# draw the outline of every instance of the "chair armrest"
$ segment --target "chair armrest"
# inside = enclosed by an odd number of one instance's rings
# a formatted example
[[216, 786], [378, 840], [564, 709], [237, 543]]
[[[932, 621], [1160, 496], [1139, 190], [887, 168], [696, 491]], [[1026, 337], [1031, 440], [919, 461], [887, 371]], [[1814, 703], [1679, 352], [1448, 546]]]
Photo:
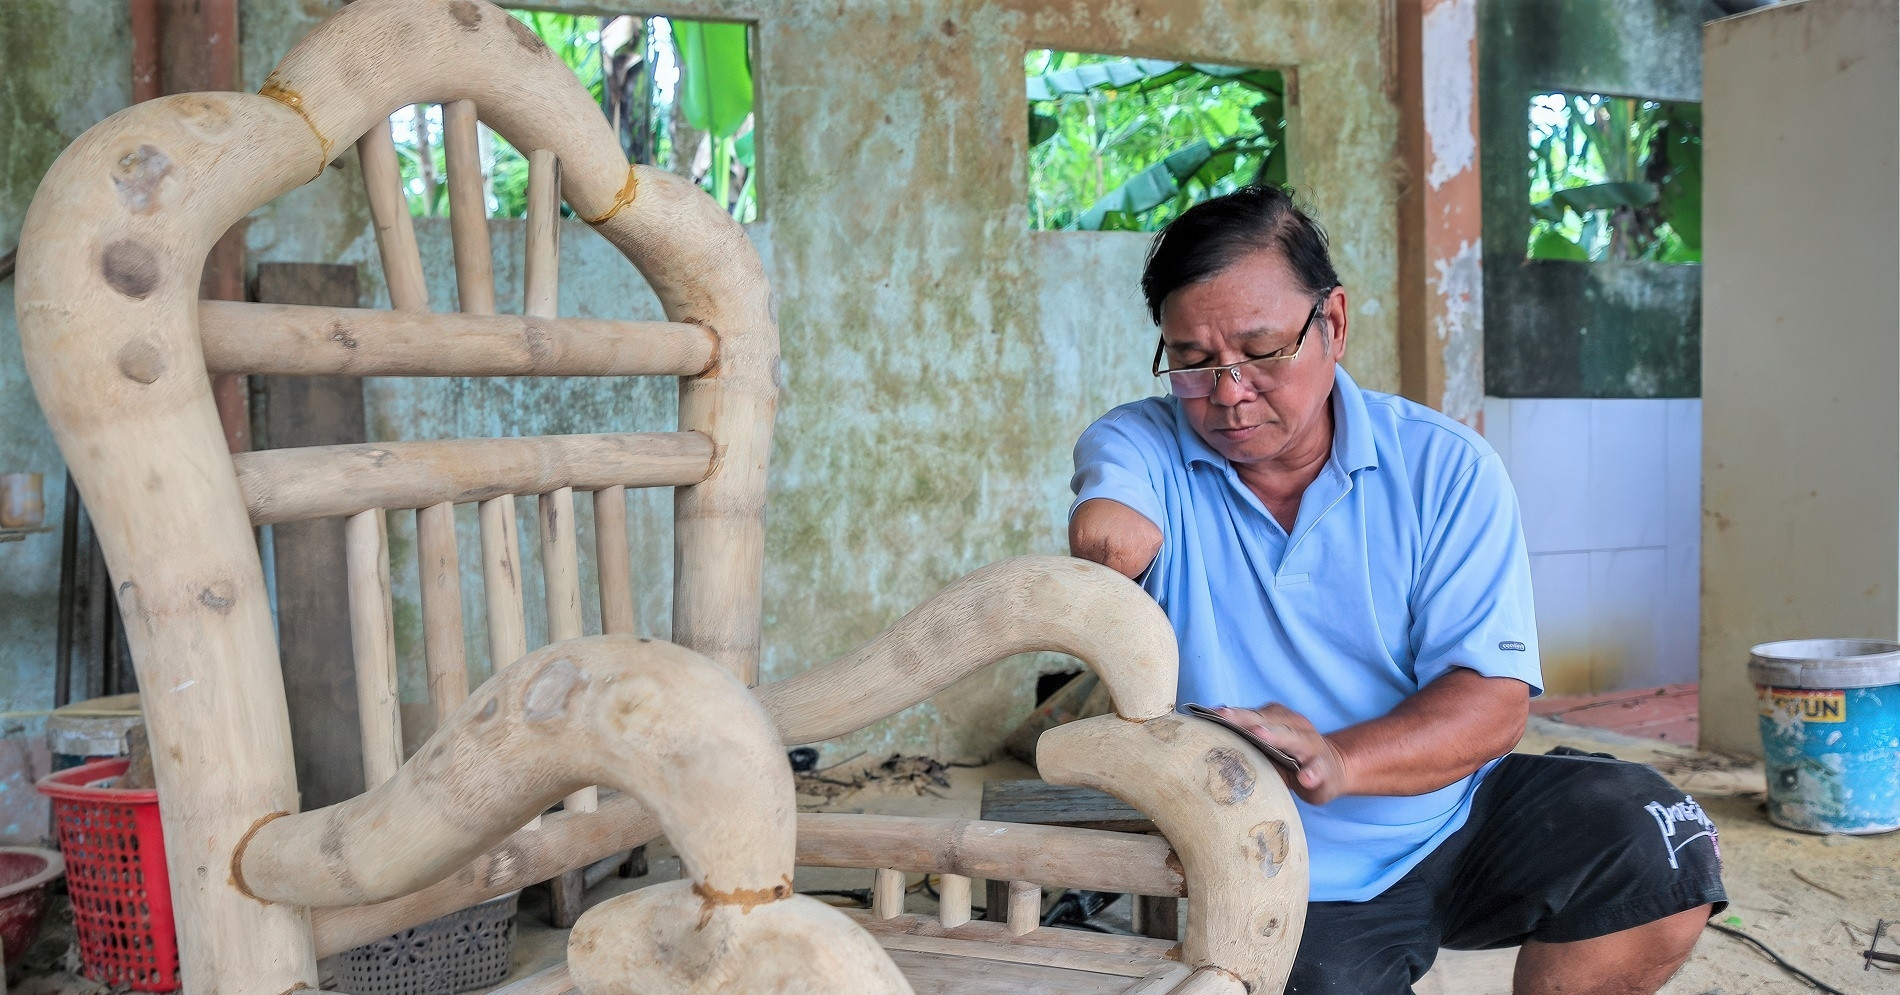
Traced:
[[1297, 809], [1277, 770], [1237, 735], [1210, 722], [1171, 714], [1137, 723], [1111, 714], [1078, 721], [1046, 731], [1038, 742], [1038, 770], [1051, 783], [1089, 787], [1112, 793], [1151, 817], [1182, 861], [1189, 903], [1182, 959], [1193, 968], [1230, 974], [1252, 992], [1279, 992], [1287, 979], [1302, 933], [1309, 878], [1308, 855]]

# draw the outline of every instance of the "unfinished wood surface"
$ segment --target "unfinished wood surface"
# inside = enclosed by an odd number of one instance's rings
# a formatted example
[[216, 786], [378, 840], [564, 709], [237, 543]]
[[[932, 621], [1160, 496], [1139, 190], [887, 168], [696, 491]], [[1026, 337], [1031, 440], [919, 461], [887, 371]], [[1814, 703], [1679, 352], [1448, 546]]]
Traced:
[[1149, 938], [1069, 929], [1044, 929], [1022, 936], [1012, 935], [1004, 924], [978, 921], [947, 930], [933, 917], [906, 913], [890, 920], [880, 920], [868, 909], [846, 909], [846, 914], [856, 920], [862, 928], [881, 938], [893, 934], [909, 934], [937, 937], [955, 937], [979, 941], [1107, 956], [1122, 962], [1141, 960], [1157, 961], [1168, 957], [1174, 945]]
[[1048, 729], [1038, 742], [1037, 768], [1050, 783], [1079, 785], [1110, 792], [1150, 815], [1179, 855], [1190, 895], [1181, 959], [1194, 968], [1211, 967], [1234, 974], [1250, 991], [1276, 991], [1285, 984], [1302, 934], [1308, 890], [1308, 855], [1297, 809], [1275, 767], [1239, 736], [1209, 721], [1173, 714], [1134, 724], [1108, 714]]
[[1011, 880], [1007, 886], [1007, 904], [1006, 927], [1012, 936], [1024, 936], [1039, 928], [1043, 895], [1040, 883], [1031, 881]]
[[381, 510], [368, 510], [350, 517], [346, 524], [346, 552], [350, 614], [365, 787], [371, 789], [391, 779], [402, 765], [403, 757], [390, 590], [390, 567], [385, 515]]
[[996, 962], [974, 963], [966, 957], [906, 950], [892, 950], [888, 953], [910, 983], [916, 995], [1020, 995], [1029, 991], [1041, 995], [1122, 995], [1129, 983], [1128, 978], [1033, 965]]
[[873, 916], [878, 919], [892, 919], [903, 912], [906, 889], [904, 872], [888, 868], [877, 868], [874, 873], [872, 896]]
[[484, 592], [487, 619], [490, 673], [497, 673], [524, 656], [528, 652], [520, 559], [520, 548], [514, 496], [505, 494], [479, 503], [479, 514]]
[[573, 318], [552, 319], [510, 315], [388, 311], [347, 306], [321, 307], [205, 300], [199, 309], [206, 367], [215, 373], [259, 373], [304, 376], [562, 376], [697, 375], [709, 366], [717, 348], [711, 331], [690, 323]]
[[1036, 779], [986, 781], [983, 785], [980, 809], [982, 818], [999, 822], [1070, 826], [1130, 833], [1152, 832], [1155, 828], [1152, 819], [1110, 794], [1087, 788], [1052, 784]]
[[[537, 507], [540, 529], [544, 586], [549, 643], [580, 638], [583, 633], [576, 516], [573, 488], [561, 488], [538, 496]], [[593, 812], [598, 808], [597, 788], [588, 785], [564, 798], [564, 808], [570, 811]], [[584, 891], [584, 884], [576, 882], [575, 891]]]
[[1154, 600], [1125, 577], [1102, 565], [1067, 557], [1027, 556], [1000, 561], [964, 576], [848, 655], [791, 679], [758, 688], [760, 698], [782, 723], [795, 714], [800, 720], [779, 727], [787, 744], [818, 743], [861, 729], [913, 705], [987, 665], [1019, 653], [1050, 651], [1074, 655], [1095, 670], [1109, 687], [1121, 718], [1144, 719], [1173, 712], [1177, 671], [1177, 649], [1172, 627]]
[[611, 898], [587, 912], [569, 936], [569, 969], [577, 988], [591, 995], [657, 995], [661, 993], [849, 993], [857, 995], [912, 995], [912, 989], [884, 949], [842, 912], [808, 896], [794, 895], [761, 903], [752, 896], [711, 894], [689, 881], [671, 881]]
[[577, 991], [574, 987], [567, 967], [565, 963], [539, 971], [529, 977], [490, 991], [487, 995], [568, 995]]
[[[279, 649], [302, 808], [316, 808], [352, 797], [364, 789], [346, 583], [344, 521], [339, 517], [276, 525], [270, 537], [277, 603], [298, 608], [277, 615]], [[261, 376], [252, 381], [260, 402], [254, 408], [257, 448], [288, 448], [358, 443], [368, 438], [362, 380], [347, 377]], [[359, 266], [264, 262], [256, 266], [255, 294], [261, 301], [353, 308], [359, 297]], [[204, 301], [201, 307], [225, 302]]]
[[1031, 964], [1137, 980], [1151, 972], [1164, 961], [1160, 954], [1140, 955], [1121, 955], [1051, 946], [1018, 945], [1006, 934], [999, 937], [985, 931], [986, 940], [956, 930], [934, 935], [903, 931], [878, 930], [872, 923], [866, 923], [867, 930], [888, 950], [906, 950], [957, 956], [986, 963], [968, 966], [973, 973], [987, 969], [989, 963]]
[[592, 489], [608, 486], [680, 486], [705, 478], [712, 461], [711, 442], [699, 433], [676, 432], [394, 442], [245, 453], [233, 458], [252, 521], [261, 524], [352, 514], [370, 508], [420, 508], [435, 504], [481, 501], [507, 494], [537, 494], [561, 488]]
[[371, 212], [372, 221], [392, 308], [401, 311], [425, 311], [428, 307], [428, 296], [418, 248], [388, 118], [366, 130], [356, 144]]
[[560, 211], [559, 164], [555, 152], [537, 148], [529, 153], [529, 173], [526, 201], [523, 313], [531, 317], [552, 318], [558, 314], [558, 282]]
[[1250, 988], [1233, 974], [1212, 967], [1205, 967], [1195, 971], [1187, 980], [1171, 990], [1170, 995], [1246, 995], [1259, 990]]
[[1190, 975], [1191, 971], [1186, 965], [1174, 963], [1161, 966], [1139, 979], [1125, 991], [1122, 995], [1170, 995], [1179, 983]]
[[457, 100], [443, 104], [444, 140], [451, 228], [459, 308], [464, 314], [489, 315], [496, 313], [492, 245], [487, 220], [486, 196], [481, 166], [477, 109], [473, 100]]
[[632, 578], [631, 554], [627, 522], [626, 489], [622, 486], [611, 486], [594, 492], [594, 532], [596, 541], [595, 560], [597, 571], [602, 631], [611, 634], [635, 634], [637, 625]]
[[454, 504], [442, 503], [418, 510], [416, 523], [420, 597], [423, 620], [424, 648], [430, 698], [438, 728], [468, 696], [469, 690], [459, 552], [457, 542]]
[[768, 719], [742, 684], [720, 667], [672, 644], [626, 636], [600, 636], [541, 648], [493, 676], [390, 782], [339, 805], [276, 819], [259, 827], [235, 865], [250, 893], [267, 900], [317, 908], [382, 900], [447, 876], [564, 794], [592, 782], [611, 786], [653, 810], [695, 883], [717, 894], [754, 894], [767, 903], [788, 894], [795, 849], [795, 815], [789, 770]]
[[957, 874], [947, 873], [939, 878], [939, 920], [944, 927], [958, 926], [971, 921], [971, 881], [969, 877]]
[[799, 818], [799, 863], [803, 866], [826, 867], [891, 868], [903, 873], [948, 874], [992, 880], [1029, 880], [1057, 888], [1178, 896], [1184, 894], [1184, 883], [1166, 841], [1156, 836], [988, 821], [834, 813], [806, 813]]
[[[344, 6], [295, 47], [256, 93], [195, 94], [152, 100], [101, 122], [53, 165], [25, 219], [15, 287], [26, 365], [55, 438], [85, 494], [116, 582], [132, 594], [127, 615], [151, 621], [128, 629], [142, 687], [183, 689], [149, 703], [185, 975], [191, 994], [268, 991], [318, 985], [307, 911], [290, 905], [262, 905], [243, 895], [230, 875], [198, 869], [229, 867], [234, 847], [260, 820], [299, 805], [269, 610], [257, 554], [196, 342], [197, 266], [220, 236], [255, 209], [306, 183], [393, 107], [419, 100], [474, 100], [497, 131], [517, 148], [553, 150], [564, 164], [564, 198], [640, 268], [673, 320], [697, 319], [725, 336], [718, 369], [686, 384], [682, 426], [707, 431], [724, 455], [716, 477], [682, 495], [677, 512], [686, 549], [677, 603], [701, 621], [680, 628], [739, 673], [757, 660], [759, 531], [778, 351], [762, 269], [740, 226], [689, 181], [649, 167], [628, 168], [611, 126], [564, 63], [517, 43], [513, 19], [489, 4], [379, 0]], [[162, 196], [134, 219], [111, 176], [157, 176], [164, 167], [147, 149], [161, 151], [170, 165]], [[702, 582], [714, 571], [732, 571], [739, 583]]]

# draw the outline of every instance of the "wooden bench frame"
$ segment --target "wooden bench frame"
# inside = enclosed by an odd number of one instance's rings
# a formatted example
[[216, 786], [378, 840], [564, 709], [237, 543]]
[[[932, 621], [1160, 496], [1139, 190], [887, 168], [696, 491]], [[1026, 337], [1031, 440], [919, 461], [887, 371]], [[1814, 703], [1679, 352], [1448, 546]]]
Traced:
[[[788, 681], [757, 685], [766, 472], [777, 394], [778, 340], [762, 266], [741, 228], [696, 187], [661, 170], [627, 165], [609, 126], [570, 72], [518, 21], [483, 0], [359, 0], [327, 20], [276, 67], [261, 92], [166, 96], [117, 113], [78, 138], [47, 174], [26, 218], [16, 282], [20, 330], [33, 387], [94, 519], [127, 623], [160, 786], [186, 990], [194, 995], [281, 992], [317, 984], [315, 959], [667, 835], [689, 859], [691, 897], [721, 929], [792, 920], [871, 990], [905, 990], [876, 945], [1009, 944], [1086, 960], [1090, 943], [1035, 928], [1026, 903], [1035, 884], [1194, 896], [1180, 949], [1112, 954], [1158, 958], [1142, 991], [1275, 991], [1297, 947], [1307, 887], [1299, 818], [1277, 774], [1226, 731], [1172, 714], [1176, 660], [1171, 628], [1142, 591], [1101, 566], [1051, 556], [1003, 561], [963, 578], [853, 653]], [[1099, 672], [1114, 693], [1115, 713], [1050, 731], [1038, 747], [1044, 778], [1108, 790], [1151, 815], [1168, 841], [929, 819], [894, 831], [871, 817], [793, 817], [789, 783], [776, 782], [784, 745], [823, 741], [868, 726], [1005, 657], [1032, 650], [1071, 653]], [[678, 433], [390, 443], [228, 454], [210, 390], [211, 372], [372, 375], [667, 375], [681, 378]], [[368, 791], [335, 806], [299, 813], [286, 706], [254, 524], [344, 516], [351, 625]], [[392, 312], [199, 301], [199, 273], [213, 242], [245, 215], [315, 177], [352, 140], [363, 166]], [[443, 102], [459, 314], [431, 313], [386, 117], [395, 106]], [[667, 322], [588, 321], [555, 317], [561, 200], [637, 266], [664, 306]], [[405, 763], [397, 703], [387, 514], [415, 512], [427, 667], [439, 729]], [[531, 159], [523, 316], [496, 316], [491, 248], [474, 159], [477, 115]], [[676, 487], [672, 645], [635, 638], [624, 489]], [[478, 505], [491, 679], [470, 695], [453, 506]], [[788, 897], [792, 861], [876, 868], [878, 907], [857, 926]], [[628, 682], [723, 705], [720, 737], [692, 751], [701, 727], [660, 721], [638, 728], [603, 708], [635, 709]], [[528, 652], [515, 498], [536, 498], [551, 646]], [[583, 633], [575, 492], [594, 502], [602, 633]], [[891, 889], [905, 870], [945, 874], [943, 917], [932, 927], [897, 912]], [[970, 876], [1013, 881], [1009, 924], [967, 922]], [[690, 767], [734, 793], [684, 792], [672, 775]], [[637, 950], [625, 971], [672, 969]]]

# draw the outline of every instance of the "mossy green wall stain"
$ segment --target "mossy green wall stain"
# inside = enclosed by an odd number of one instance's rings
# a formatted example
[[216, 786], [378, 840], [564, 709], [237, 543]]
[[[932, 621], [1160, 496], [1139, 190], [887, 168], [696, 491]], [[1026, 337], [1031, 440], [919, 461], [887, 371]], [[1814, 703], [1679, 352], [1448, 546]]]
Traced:
[[1526, 260], [1525, 247], [1529, 230], [1528, 105], [1532, 93], [1549, 90], [1700, 101], [1701, 21], [1720, 12], [1705, 0], [1481, 0], [1479, 10], [1480, 95], [1486, 394], [1513, 397], [1692, 397], [1700, 395], [1701, 267], [1634, 262], [1586, 263]]

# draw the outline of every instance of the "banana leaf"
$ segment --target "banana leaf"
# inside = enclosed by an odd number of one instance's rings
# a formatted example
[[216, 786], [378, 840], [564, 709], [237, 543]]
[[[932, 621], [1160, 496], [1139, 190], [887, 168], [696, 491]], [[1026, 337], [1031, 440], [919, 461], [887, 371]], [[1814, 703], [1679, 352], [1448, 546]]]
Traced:
[[1028, 78], [1026, 84], [1028, 99], [1033, 102], [1048, 101], [1105, 89], [1140, 92], [1178, 82], [1192, 73], [1199, 73], [1216, 79], [1233, 80], [1263, 92], [1284, 95], [1283, 77], [1277, 72], [1240, 67], [1149, 59], [1129, 58], [1076, 66]]
[[1543, 260], [1588, 261], [1589, 257], [1587, 251], [1580, 245], [1556, 231], [1546, 230], [1534, 237], [1527, 254], [1529, 258]]
[[1561, 221], [1565, 207], [1581, 216], [1593, 211], [1606, 210], [1621, 207], [1643, 207], [1657, 202], [1659, 194], [1656, 184], [1644, 182], [1608, 182], [1553, 191], [1548, 199], [1532, 205], [1533, 217], [1556, 222]]
[[1076, 220], [1073, 227], [1078, 230], [1102, 230], [1110, 214], [1139, 215], [1168, 201], [1179, 193], [1184, 182], [1195, 175], [1216, 153], [1204, 140], [1197, 140], [1166, 157], [1160, 162], [1144, 170], [1097, 201]]
[[685, 116], [692, 127], [710, 133], [715, 139], [733, 135], [752, 111], [754, 96], [750, 67], [746, 24], [723, 22], [702, 22], [673, 19], [670, 24], [678, 52], [680, 75], [677, 90]]

